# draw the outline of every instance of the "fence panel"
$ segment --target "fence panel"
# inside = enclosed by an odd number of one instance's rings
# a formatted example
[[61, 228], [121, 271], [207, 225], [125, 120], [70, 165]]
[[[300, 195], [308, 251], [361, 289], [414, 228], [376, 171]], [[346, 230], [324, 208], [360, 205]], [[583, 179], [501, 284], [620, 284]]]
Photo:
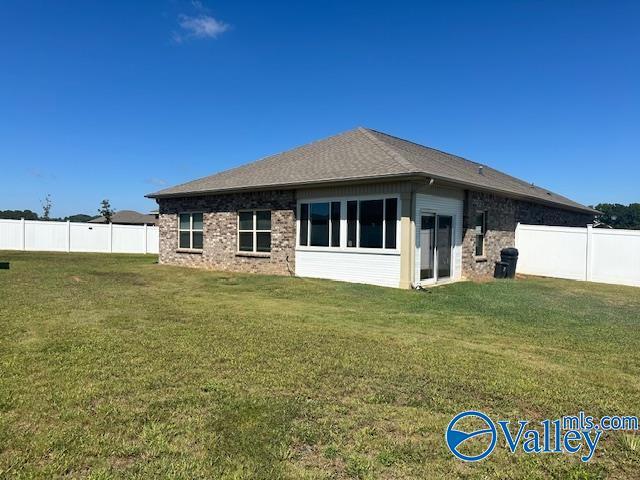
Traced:
[[113, 245], [112, 243], [113, 252], [122, 253], [145, 253], [145, 235], [144, 228], [140, 228], [139, 226], [123, 225], [113, 225]]
[[0, 219], [0, 250], [53, 251], [73, 252], [120, 253], [159, 253], [159, 234], [157, 226], [118, 225], [63, 222], [11, 220]]
[[67, 224], [63, 222], [35, 221], [25, 221], [24, 229], [25, 245], [25, 250], [34, 251], [67, 251]]
[[516, 247], [519, 251], [519, 255], [517, 268], [518, 272], [544, 276], [550, 276], [578, 280], [584, 280], [586, 275], [586, 263], [587, 233], [585, 228], [569, 228], [531, 225], [519, 225], [516, 234]]
[[541, 226], [519, 224], [516, 231], [516, 246], [519, 251], [517, 273], [636, 286], [640, 286], [640, 231], [630, 230], [595, 229], [590, 226], [586, 228]]
[[71, 235], [70, 248], [70, 252], [85, 252], [110, 253], [110, 226], [107, 224], [71, 223], [70, 228]]
[[159, 254], [159, 227], [147, 227], [147, 253]]
[[592, 237], [591, 280], [597, 282], [640, 286], [640, 231], [603, 229], [594, 229]]
[[23, 225], [21, 221], [17, 220], [0, 219], [0, 249], [13, 250], [22, 250], [22, 239]]

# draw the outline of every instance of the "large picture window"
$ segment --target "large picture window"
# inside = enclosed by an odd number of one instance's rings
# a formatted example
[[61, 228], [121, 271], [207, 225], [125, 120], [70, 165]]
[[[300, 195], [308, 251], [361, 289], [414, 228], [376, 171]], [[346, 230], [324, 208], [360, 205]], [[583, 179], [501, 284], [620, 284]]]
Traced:
[[347, 201], [347, 247], [353, 248], [357, 246], [357, 233], [358, 211], [358, 201]]
[[390, 249], [395, 249], [396, 247], [397, 221], [398, 213], [398, 202], [396, 198], [389, 198], [385, 200], [385, 248]]
[[267, 210], [248, 210], [238, 212], [238, 251], [243, 252], [266, 253], [271, 252], [271, 211]]
[[331, 247], [340, 247], [340, 231], [341, 209], [341, 202], [331, 202]]
[[383, 248], [383, 236], [384, 204], [383, 200], [368, 200], [360, 202], [360, 247], [365, 248]]
[[[303, 246], [360, 248], [397, 249], [397, 241], [398, 198], [387, 198], [385, 199], [372, 199], [301, 203], [300, 209], [299, 245]], [[346, 220], [346, 244], [341, 244], [341, 220]], [[346, 215], [346, 219], [342, 219], [343, 211]]]
[[299, 241], [300, 245], [307, 246], [308, 244], [309, 220], [309, 204], [301, 204], [300, 213], [300, 239]]
[[337, 202], [330, 202], [305, 203], [300, 205], [300, 235], [299, 244], [302, 246], [320, 246], [327, 247], [331, 246], [336, 247], [340, 247], [340, 215], [341, 203]]
[[310, 246], [329, 246], [329, 225], [330, 221], [329, 214], [329, 203], [312, 203], [310, 206]]
[[199, 250], [203, 248], [203, 213], [181, 213], [179, 216], [179, 248], [184, 249], [188, 249]]

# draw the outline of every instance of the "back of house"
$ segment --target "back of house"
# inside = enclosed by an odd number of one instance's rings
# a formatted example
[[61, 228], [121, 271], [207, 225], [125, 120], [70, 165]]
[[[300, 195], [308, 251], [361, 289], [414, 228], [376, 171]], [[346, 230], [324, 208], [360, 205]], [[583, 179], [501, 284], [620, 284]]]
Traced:
[[513, 246], [517, 223], [569, 226], [584, 226], [592, 221], [597, 211], [562, 196], [469, 160], [370, 129], [358, 128], [245, 165], [147, 195], [159, 203], [160, 263], [193, 266], [224, 270], [312, 277], [404, 288], [468, 279], [490, 278], [502, 248]]

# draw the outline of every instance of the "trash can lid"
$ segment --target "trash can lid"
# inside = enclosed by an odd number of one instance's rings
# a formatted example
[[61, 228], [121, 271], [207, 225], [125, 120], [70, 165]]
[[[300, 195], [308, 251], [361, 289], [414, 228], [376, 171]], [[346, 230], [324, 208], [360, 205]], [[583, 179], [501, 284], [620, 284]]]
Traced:
[[512, 247], [508, 247], [501, 250], [501, 255], [517, 257], [519, 253], [517, 249]]

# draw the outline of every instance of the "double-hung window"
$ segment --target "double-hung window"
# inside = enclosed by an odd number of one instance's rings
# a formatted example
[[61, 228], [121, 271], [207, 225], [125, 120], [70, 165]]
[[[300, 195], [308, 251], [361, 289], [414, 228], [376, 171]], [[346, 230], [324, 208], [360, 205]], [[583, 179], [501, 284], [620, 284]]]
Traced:
[[[302, 203], [300, 207], [300, 227], [299, 246], [307, 246], [361, 248], [396, 249], [398, 206], [398, 198], [387, 198], [385, 199], [373, 199]], [[341, 245], [340, 234], [343, 206], [346, 217], [346, 245]]]
[[179, 213], [179, 248], [186, 249], [201, 250], [203, 247], [203, 213]]
[[266, 253], [271, 252], [271, 211], [267, 210], [247, 210], [238, 212], [238, 251], [243, 252]]
[[475, 228], [475, 256], [484, 256], [485, 252], [484, 246], [484, 242], [486, 233], [487, 215], [487, 211], [482, 211], [476, 213]]

